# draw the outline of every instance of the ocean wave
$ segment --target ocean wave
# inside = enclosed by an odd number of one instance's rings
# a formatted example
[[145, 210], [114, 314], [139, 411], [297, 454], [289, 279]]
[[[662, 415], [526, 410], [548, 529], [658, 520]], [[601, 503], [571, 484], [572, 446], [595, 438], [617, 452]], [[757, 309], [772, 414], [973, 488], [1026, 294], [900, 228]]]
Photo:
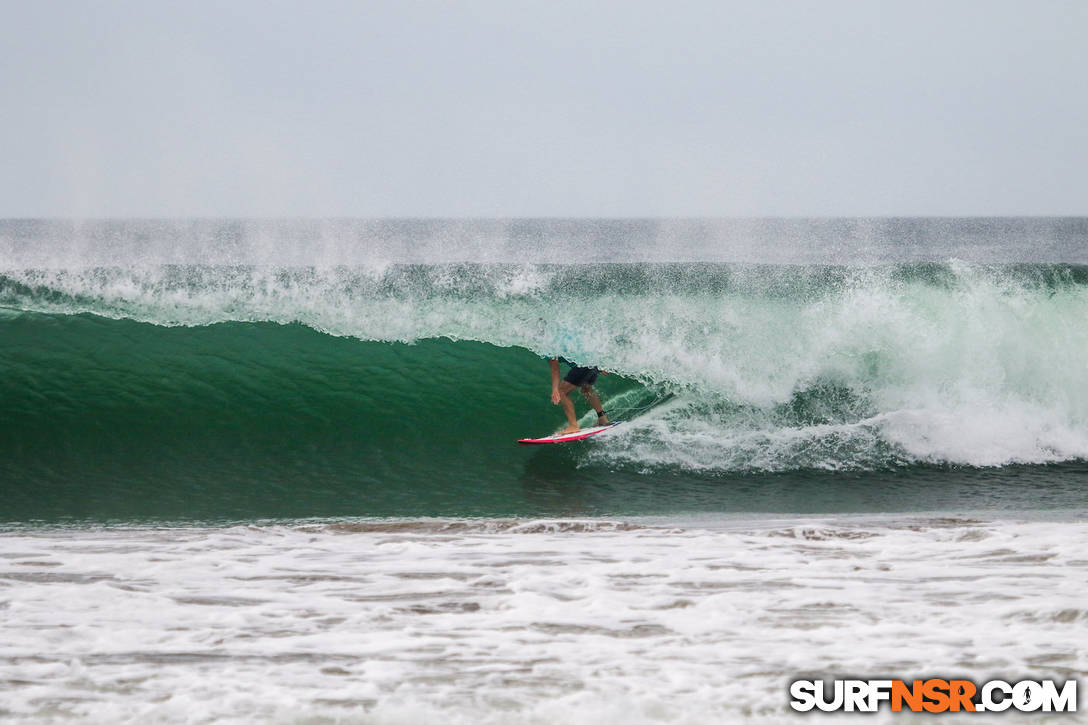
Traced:
[[[289, 404], [304, 415], [321, 416], [306, 402], [289, 403], [292, 386], [307, 400], [325, 400], [338, 366], [351, 367], [353, 357], [375, 357], [366, 380], [354, 382], [377, 407], [384, 403], [367, 382], [389, 376], [381, 365], [410, 366], [416, 386], [399, 406], [386, 404], [393, 419], [406, 418], [411, 407], [449, 408], [450, 390], [423, 383], [436, 357], [464, 354], [448, 341], [425, 355], [402, 349], [392, 356], [330, 339], [283, 332], [265, 326], [300, 324], [330, 336], [376, 343], [417, 343], [424, 340], [473, 341], [514, 352], [519, 370], [528, 370], [533, 357], [559, 355], [614, 371], [637, 387], [630, 410], [672, 394], [675, 399], [596, 454], [616, 463], [709, 470], [857, 469], [922, 462], [979, 465], [1055, 462], [1088, 456], [1088, 295], [1087, 268], [1069, 265], [979, 266], [955, 262], [862, 269], [715, 265], [599, 265], [561, 266], [471, 265], [394, 266], [383, 271], [196, 267], [110, 268], [10, 271], [0, 278], [0, 301], [12, 314], [39, 313], [9, 319], [8, 351], [30, 359], [67, 340], [65, 373], [20, 386], [46, 398], [64, 388], [64, 380], [103, 368], [80, 355], [101, 335], [110, 349], [112, 370], [98, 385], [154, 408], [165, 398], [180, 406], [208, 404], [227, 380], [242, 379], [247, 400], [221, 395], [217, 401], [232, 410]], [[478, 348], [470, 356], [478, 368], [497, 354]], [[290, 388], [261, 376], [276, 364]], [[8, 355], [9, 381], [17, 378], [19, 356]], [[151, 327], [111, 326], [104, 319], [150, 323]], [[156, 374], [165, 363], [178, 373], [167, 379]], [[245, 339], [242, 345], [223, 345], [223, 336]], [[449, 381], [455, 392], [475, 383]], [[169, 327], [190, 327], [192, 332], [163, 333]]]
[[[561, 471], [684, 472], [701, 476], [799, 471], [888, 471], [920, 466], [1001, 466], [1088, 460], [1088, 283], [1084, 266], [1067, 265], [983, 266], [951, 262], [871, 268], [719, 265], [395, 265], [382, 270], [184, 266], [6, 270], [0, 277], [0, 435], [0, 472], [32, 500], [31, 482], [67, 480], [73, 474], [92, 481], [174, 481], [185, 487], [213, 485], [221, 499], [238, 480], [308, 488], [310, 497], [336, 504], [351, 481], [372, 492], [386, 486], [424, 487], [432, 498], [502, 515], [503, 484], [534, 477], [514, 439], [559, 428], [563, 416], [550, 403], [546, 356], [560, 355], [610, 371], [599, 383], [611, 416], [630, 420], [607, 439], [565, 449], [554, 464]], [[360, 501], [357, 516], [400, 512], [387, 499], [379, 511]], [[461, 482], [443, 491], [428, 488], [452, 477]]]

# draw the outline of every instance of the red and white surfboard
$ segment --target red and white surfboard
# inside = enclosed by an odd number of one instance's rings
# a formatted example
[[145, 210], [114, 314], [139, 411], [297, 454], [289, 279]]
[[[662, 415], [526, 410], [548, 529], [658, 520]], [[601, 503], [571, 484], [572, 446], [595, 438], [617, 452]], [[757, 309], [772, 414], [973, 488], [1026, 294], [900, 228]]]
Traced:
[[546, 444], [571, 442], [581, 440], [602, 433], [611, 429], [620, 424], [621, 420], [607, 425], [583, 428], [574, 433], [564, 434], [559, 433], [544, 437], [532, 439], [533, 438], [520, 439], [516, 442], [520, 444]]

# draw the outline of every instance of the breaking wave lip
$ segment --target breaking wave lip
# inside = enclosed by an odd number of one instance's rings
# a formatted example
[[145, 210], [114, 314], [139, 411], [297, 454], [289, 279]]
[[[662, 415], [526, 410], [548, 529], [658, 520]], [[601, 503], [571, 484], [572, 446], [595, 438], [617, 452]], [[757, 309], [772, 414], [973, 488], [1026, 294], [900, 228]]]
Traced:
[[[941, 263], [934, 262], [874, 267], [688, 263], [506, 264], [398, 264], [379, 267], [313, 267], [153, 265], [70, 268], [0, 267], [0, 306], [16, 310], [74, 314], [89, 313], [166, 325], [198, 325], [229, 321], [334, 321], [336, 309], [348, 305], [406, 302], [455, 305], [480, 300], [512, 306], [522, 303], [542, 304], [553, 298], [562, 304], [581, 303], [599, 304], [674, 297], [694, 301], [723, 300], [790, 301], [812, 305], [880, 291], [893, 295], [928, 290], [931, 294], [988, 292], [1008, 295], [1067, 293], [1088, 286], [1088, 265], [1066, 264], [978, 265], [951, 259]], [[315, 328], [367, 339], [413, 339], [368, 337], [366, 328], [340, 330], [330, 325]], [[435, 334], [420, 332], [414, 338]]]

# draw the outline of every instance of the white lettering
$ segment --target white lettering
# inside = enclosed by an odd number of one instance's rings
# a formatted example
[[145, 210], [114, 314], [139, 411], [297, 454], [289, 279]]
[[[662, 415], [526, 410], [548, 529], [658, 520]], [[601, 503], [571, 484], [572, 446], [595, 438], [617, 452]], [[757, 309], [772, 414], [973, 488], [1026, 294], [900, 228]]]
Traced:
[[1028, 680], [1018, 682], [1014, 687], [1012, 695], [1013, 703], [1017, 710], [1024, 712], [1031, 712], [1039, 709], [1042, 705], [1042, 688], [1038, 683]]
[[863, 712], [868, 711], [867, 704], [867, 693], [869, 688], [866, 682], [861, 680], [850, 680], [845, 682], [845, 695], [844, 699], [845, 709], [848, 712], [859, 711]]
[[832, 712], [838, 710], [843, 706], [844, 698], [844, 685], [843, 681], [839, 680], [834, 681], [832, 690], [834, 694], [832, 699], [828, 701], [825, 690], [825, 682], [822, 680], [817, 681], [817, 707], [821, 710], [827, 712]]
[[1052, 711], [1065, 712], [1075, 712], [1077, 708], [1077, 680], [1067, 680], [1059, 693], [1053, 681], [1047, 680], [1042, 683], [1044, 699], [1043, 709], [1048, 712]]
[[868, 699], [868, 712], [875, 712], [879, 710], [880, 702], [890, 700], [892, 684], [892, 680], [869, 680], [870, 689]]
[[[994, 680], [985, 684], [981, 691], [982, 709], [985, 711], [995, 711], [999, 712], [1007, 710], [1012, 704], [1011, 693], [1012, 695], [1012, 688], [1007, 682], [1000, 680]], [[993, 693], [996, 691], [1002, 693], [1003, 697], [999, 700], [994, 700]]]
[[790, 705], [795, 711], [805, 712], [809, 711], [816, 705], [815, 688], [813, 681], [803, 680], [797, 680], [792, 683], [790, 687], [790, 692], [792, 699]]

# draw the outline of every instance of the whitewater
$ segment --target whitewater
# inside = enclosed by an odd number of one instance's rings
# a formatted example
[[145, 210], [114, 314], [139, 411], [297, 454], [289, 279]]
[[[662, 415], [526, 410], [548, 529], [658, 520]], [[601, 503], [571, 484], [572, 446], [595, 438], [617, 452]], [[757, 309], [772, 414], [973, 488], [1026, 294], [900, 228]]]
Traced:
[[[471, 220], [0, 220], [0, 717], [18, 722], [518, 722], [674, 723], [791, 721], [787, 683], [797, 678], [958, 676], [977, 680], [1077, 677], [1088, 667], [1083, 548], [1088, 532], [1088, 219]], [[560, 428], [563, 414], [550, 403], [547, 358], [558, 355], [606, 370], [597, 385], [610, 415], [626, 424], [600, 440], [528, 451], [513, 441]]]
[[[604, 520], [351, 521], [207, 527], [13, 530], [0, 537], [4, 637], [0, 644], [0, 709], [14, 722], [86, 722], [609, 723], [783, 722], [789, 719], [786, 682], [800, 678], [953, 674], [978, 678], [1076, 678], [1088, 667], [1084, 638], [1088, 525], [1066, 521], [987, 521], [957, 517], [834, 519], [735, 521], [616, 522]], [[884, 711], [874, 722], [898, 721], [903, 715]], [[1051, 715], [1049, 721], [1074, 722], [1077, 715]]]

